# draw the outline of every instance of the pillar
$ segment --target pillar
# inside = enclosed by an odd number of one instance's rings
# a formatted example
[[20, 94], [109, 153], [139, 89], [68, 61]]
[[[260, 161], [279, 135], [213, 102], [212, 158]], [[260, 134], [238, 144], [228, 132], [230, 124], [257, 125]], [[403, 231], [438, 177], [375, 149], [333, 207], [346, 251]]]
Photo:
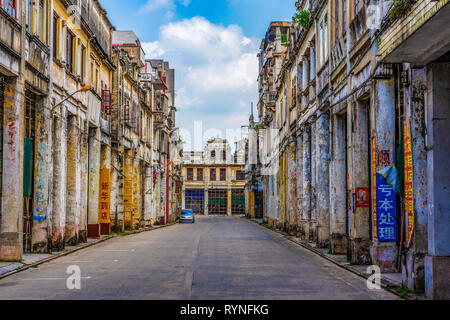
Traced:
[[450, 201], [449, 196], [450, 172], [448, 168], [448, 160], [450, 156], [450, 75], [450, 62], [436, 62], [427, 66], [428, 72], [427, 76], [429, 95], [427, 110], [428, 162], [427, 168], [428, 186], [428, 254], [425, 259], [425, 290], [428, 297], [445, 300], [450, 299], [450, 248], [449, 244], [450, 226]]
[[316, 137], [317, 145], [316, 149], [317, 177], [316, 187], [317, 233], [317, 243], [319, 248], [328, 248], [330, 240], [330, 204], [329, 181], [330, 178], [329, 173], [330, 146], [329, 123], [329, 117], [327, 113], [318, 118], [316, 125]]
[[123, 183], [123, 212], [124, 226], [125, 230], [132, 230], [133, 204], [133, 150], [127, 149], [124, 154]]
[[228, 188], [227, 193], [227, 214], [228, 216], [232, 216], [232, 192], [231, 188]]
[[[374, 138], [376, 138], [376, 154], [377, 160], [376, 171], [379, 172], [387, 167], [395, 165], [395, 131], [396, 125], [395, 108], [395, 91], [393, 79], [377, 80], [375, 87], [373, 113], [372, 120], [374, 131]], [[395, 227], [395, 224], [390, 226], [386, 224], [386, 218], [385, 221], [377, 221], [376, 227], [377, 233], [377, 239], [374, 239], [372, 247], [372, 262], [380, 267], [383, 272], [392, 272], [397, 269], [396, 262], [397, 262], [398, 250], [396, 243], [398, 239], [399, 235], [392, 240], [386, 241], [381, 241], [385, 230], [389, 227]], [[376, 196], [377, 204], [376, 209], [378, 218], [389, 215], [396, 217], [395, 207], [397, 206], [395, 196], [390, 206], [394, 208], [391, 215], [387, 209], [382, 199], [389, 194], [395, 194], [393, 187], [381, 189], [380, 183], [385, 181], [377, 174], [377, 178], [376, 185], [377, 189]]]
[[297, 137], [297, 151], [296, 149], [297, 155], [297, 178], [296, 185], [297, 203], [296, 216], [297, 224], [296, 229], [297, 237], [301, 238], [303, 230], [301, 224], [303, 213], [303, 133]]
[[80, 200], [81, 190], [81, 165], [80, 167], [81, 154], [80, 125], [78, 116], [72, 115], [68, 115], [67, 155], [66, 159], [67, 163], [66, 186], [67, 195], [66, 208], [66, 221], [65, 244], [70, 246], [78, 244], [79, 240], [80, 205], [81, 199]]
[[87, 242], [88, 232], [88, 194], [89, 186], [88, 175], [89, 169], [88, 164], [89, 140], [88, 134], [87, 121], [82, 121], [82, 133], [80, 138], [81, 140], [81, 160], [80, 164], [81, 168], [81, 194], [80, 213], [79, 236], [79, 240], [81, 244]]
[[50, 111], [48, 107], [48, 98], [44, 97], [41, 103], [37, 103], [36, 114], [36, 134], [35, 138], [36, 142], [35, 155], [35, 171], [33, 209], [33, 226], [31, 244], [31, 251], [34, 253], [47, 253], [49, 248], [48, 240], [51, 239], [49, 232], [51, 229], [51, 205], [49, 179], [51, 172], [50, 165], [52, 137]]
[[346, 139], [347, 132], [346, 128], [347, 116], [345, 112], [343, 115], [335, 114], [333, 117], [333, 131], [332, 138], [333, 142], [332, 173], [331, 185], [332, 185], [330, 200], [331, 209], [330, 218], [331, 250], [333, 254], [343, 254], [347, 253], [347, 226], [346, 222], [347, 212], [347, 183], [346, 179], [347, 173], [347, 169], [346, 152], [347, 154]]
[[111, 214], [112, 230], [116, 232], [124, 232], [123, 223], [122, 196], [122, 192], [123, 188], [122, 184], [122, 180], [119, 176], [119, 172], [121, 172], [123, 166], [120, 160], [120, 150], [113, 148], [111, 158], [112, 163], [111, 167]]
[[9, 261], [18, 261], [22, 259], [23, 243], [23, 165], [22, 153], [24, 118], [23, 82], [15, 79], [13, 83], [8, 83], [5, 88], [4, 101], [3, 136], [3, 160], [2, 187], [2, 199], [1, 206], [2, 214], [1, 219], [0, 242], [0, 260]]
[[132, 226], [133, 230], [135, 230], [139, 229], [140, 223], [142, 218], [141, 217], [141, 194], [140, 189], [141, 191], [140, 175], [141, 177], [140, 170], [140, 161], [138, 158], [134, 158], [133, 161], [133, 217]]
[[152, 167], [148, 165], [145, 166], [144, 187], [144, 216], [145, 226], [151, 226], [152, 212], [151, 195], [153, 174], [152, 171]]
[[98, 218], [100, 226], [100, 235], [109, 235], [111, 232], [111, 148], [107, 145], [102, 144], [101, 147], [101, 153], [99, 191], [99, 201]]
[[289, 233], [296, 236], [297, 216], [297, 173], [296, 152], [296, 142], [294, 139], [289, 146], [289, 158], [288, 167], [289, 165], [288, 174], [288, 211], [290, 218]]
[[309, 241], [313, 243], [317, 243], [317, 181], [317, 170], [318, 162], [316, 148], [317, 139], [316, 136], [316, 122], [314, 121], [311, 125], [311, 132], [310, 130], [311, 138], [311, 151], [310, 155], [311, 171], [311, 182], [310, 193], [311, 209], [309, 228]]
[[302, 213], [300, 225], [301, 227], [302, 240], [309, 240], [309, 226], [311, 215], [311, 143], [310, 128], [307, 128], [303, 134], [302, 149], [303, 153], [302, 160], [302, 176], [303, 186], [302, 190], [303, 194], [302, 201]]
[[207, 216], [209, 215], [209, 189], [207, 188], [205, 188], [204, 201], [204, 215]]
[[99, 186], [100, 174], [101, 145], [101, 133], [99, 128], [90, 128], [89, 133], [89, 162], [88, 160], [89, 171], [88, 184], [89, 182], [88, 205], [88, 238], [96, 238], [100, 237], [100, 228], [98, 216], [99, 206], [99, 196], [100, 190]]

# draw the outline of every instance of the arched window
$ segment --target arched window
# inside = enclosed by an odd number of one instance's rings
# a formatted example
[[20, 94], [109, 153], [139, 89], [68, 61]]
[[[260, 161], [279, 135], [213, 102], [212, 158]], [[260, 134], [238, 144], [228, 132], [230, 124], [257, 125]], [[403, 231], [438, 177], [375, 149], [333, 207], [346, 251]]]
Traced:
[[216, 153], [217, 152], [213, 151], [211, 153], [211, 158], [215, 158], [216, 157]]

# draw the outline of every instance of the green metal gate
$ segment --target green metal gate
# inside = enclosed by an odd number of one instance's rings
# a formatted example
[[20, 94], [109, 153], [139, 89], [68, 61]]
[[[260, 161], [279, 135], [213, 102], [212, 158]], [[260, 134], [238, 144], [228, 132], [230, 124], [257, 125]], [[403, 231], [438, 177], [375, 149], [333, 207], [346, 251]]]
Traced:
[[245, 214], [245, 195], [244, 190], [232, 190], [232, 214], [235, 215]]
[[214, 190], [209, 190], [208, 197], [208, 214], [211, 215], [227, 215], [228, 203], [228, 191], [226, 190], [218, 190], [212, 189]]

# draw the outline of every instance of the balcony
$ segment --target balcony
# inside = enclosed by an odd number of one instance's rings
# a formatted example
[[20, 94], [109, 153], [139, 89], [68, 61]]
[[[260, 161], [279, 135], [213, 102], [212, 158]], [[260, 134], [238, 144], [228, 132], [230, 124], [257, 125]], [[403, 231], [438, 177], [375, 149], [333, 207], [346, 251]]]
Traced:
[[[0, 14], [0, 42], [7, 48], [6, 52], [10, 53], [12, 59], [7, 63], [10, 71], [17, 75], [19, 72], [19, 61], [21, 54], [21, 26], [14, 19], [9, 16], [7, 12], [4, 8], [6, 5], [6, 1], [1, 3]], [[1, 59], [4, 60], [3, 53], [4, 52], [2, 49], [2, 55]]]
[[346, 37], [344, 36], [337, 41], [331, 52], [331, 67], [333, 71], [336, 69], [343, 60], [346, 54]]

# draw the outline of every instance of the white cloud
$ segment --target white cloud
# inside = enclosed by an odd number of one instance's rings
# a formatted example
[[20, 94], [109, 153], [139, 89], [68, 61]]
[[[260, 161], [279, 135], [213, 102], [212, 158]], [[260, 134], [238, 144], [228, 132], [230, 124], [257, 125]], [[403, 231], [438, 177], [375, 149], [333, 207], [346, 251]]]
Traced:
[[257, 102], [257, 82], [258, 62], [256, 57], [259, 43], [257, 39], [246, 37], [239, 26], [235, 25], [226, 26], [214, 24], [202, 17], [196, 17], [166, 24], [160, 28], [160, 35], [157, 41], [142, 44], [148, 58], [163, 58], [170, 62], [171, 67], [176, 69], [176, 105], [179, 112], [177, 119], [177, 126], [191, 130], [195, 120], [202, 120], [204, 124], [204, 130], [214, 128], [222, 130], [225, 136], [226, 129], [239, 129], [243, 125], [247, 125], [251, 101]]

